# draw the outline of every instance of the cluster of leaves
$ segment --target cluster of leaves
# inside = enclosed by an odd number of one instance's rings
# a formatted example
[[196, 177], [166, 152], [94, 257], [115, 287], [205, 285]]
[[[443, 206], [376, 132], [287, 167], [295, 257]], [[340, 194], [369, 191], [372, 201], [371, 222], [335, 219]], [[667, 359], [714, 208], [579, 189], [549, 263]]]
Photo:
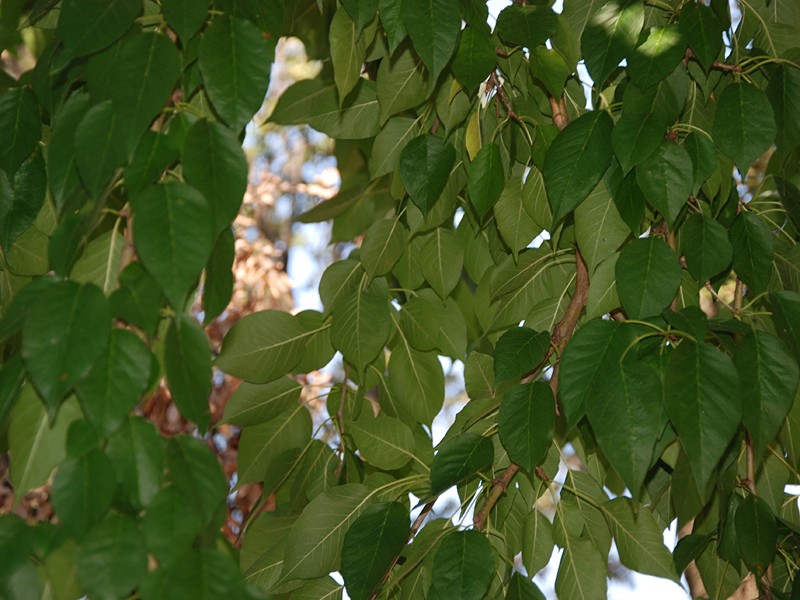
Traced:
[[[795, 406], [800, 355], [800, 172], [799, 7], [784, 0], [741, 0], [735, 24], [727, 0], [566, 0], [559, 15], [547, 0], [512, 3], [489, 29], [485, 3], [466, 0], [217, 1], [211, 13], [205, 3], [64, 0], [57, 12], [40, 3], [15, 16], [40, 39], [37, 66], [0, 94], [0, 175], [4, 362], [0, 376], [0, 411], [18, 495], [50, 476], [58, 526], [33, 528], [13, 517], [0, 518], [0, 562], [12, 566], [0, 579], [8, 596], [44, 586], [53, 597], [206, 597], [334, 598], [343, 593], [329, 573], [340, 570], [350, 598], [538, 598], [532, 579], [559, 546], [563, 550], [555, 586], [561, 600], [605, 598], [608, 554], [614, 540], [622, 563], [634, 571], [675, 579], [693, 560], [711, 598], [727, 597], [750, 571], [760, 586], [788, 598], [799, 559], [800, 513], [783, 492], [800, 468], [800, 406]], [[306, 124], [334, 138], [343, 185], [337, 197], [304, 214], [304, 222], [332, 220], [334, 242], [364, 237], [359, 250], [328, 268], [319, 286], [324, 312], [262, 312], [241, 319], [227, 336], [215, 366], [245, 381], [225, 408], [224, 421], [241, 427], [238, 482], [260, 482], [277, 507], [247, 523], [238, 562], [217, 536], [227, 486], [213, 457], [196, 438], [162, 439], [152, 425], [128, 414], [164, 373], [179, 411], [206, 433], [211, 356], [203, 329], [185, 311], [201, 277], [206, 322], [222, 310], [230, 294], [231, 224], [247, 180], [239, 134], [264, 97], [276, 38], [296, 35], [324, 65], [319, 76], [288, 88], [270, 118], [276, 124]], [[326, 365], [339, 351], [346, 375], [327, 395], [327, 417], [339, 433], [336, 448], [319, 441], [295, 377]], [[430, 427], [445, 398], [440, 355], [464, 362], [468, 402], [434, 452]], [[472, 528], [426, 519], [439, 495], [453, 486], [475, 515]], [[552, 486], [565, 445], [570, 444], [586, 467]], [[671, 554], [662, 543], [662, 530], [674, 520], [695, 526]], [[746, 175], [764, 153], [768, 161], [751, 190]], [[588, 101], [576, 72], [581, 62], [594, 83]], [[556, 505], [552, 520], [535, 506], [543, 496]], [[409, 492], [422, 501], [413, 523]], [[701, 290], [714, 300], [700, 310]]]

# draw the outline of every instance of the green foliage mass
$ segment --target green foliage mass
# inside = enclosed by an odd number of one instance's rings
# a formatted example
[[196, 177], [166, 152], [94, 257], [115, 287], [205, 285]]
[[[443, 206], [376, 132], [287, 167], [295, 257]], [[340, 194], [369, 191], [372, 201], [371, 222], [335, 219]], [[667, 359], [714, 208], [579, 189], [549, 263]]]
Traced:
[[[800, 9], [794, 0], [738, 0], [733, 20], [728, 0], [565, 0], [562, 14], [547, 0], [513, 2], [489, 28], [485, 2], [468, 0], [196, 0], [63, 0], [60, 4], [8, 0], [0, 8], [0, 46], [13, 50], [24, 41], [36, 61], [20, 78], [0, 77], [0, 341], [0, 449], [8, 452], [16, 498], [49, 481], [57, 524], [33, 526], [12, 515], [0, 516], [0, 598], [341, 598], [343, 587], [328, 575], [339, 570], [350, 598], [541, 598], [531, 578], [562, 548], [555, 587], [561, 600], [604, 598], [611, 540], [628, 569], [676, 581], [693, 560], [711, 598], [726, 598], [751, 571], [763, 593], [785, 599], [798, 592], [800, 513], [783, 486], [800, 482], [800, 253]], [[327, 269], [319, 286], [325, 312], [261, 312], [244, 318], [230, 331], [215, 362], [202, 328], [188, 310], [200, 289], [207, 323], [223, 310], [232, 291], [233, 221], [248, 179], [242, 131], [265, 97], [278, 38], [298, 36], [322, 71], [286, 90], [269, 118], [277, 125], [307, 125], [332, 137], [343, 183], [340, 195], [300, 217], [304, 223], [332, 219], [338, 240], [364, 237], [360, 248]], [[276, 509], [246, 522], [239, 550], [220, 536], [228, 485], [216, 458], [198, 438], [165, 438], [132, 411], [165, 375], [177, 408], [203, 435], [209, 428], [208, 394], [213, 367], [244, 380], [222, 419], [241, 428], [238, 481], [262, 482]], [[338, 433], [335, 447], [318, 441], [295, 374], [321, 368], [337, 353], [344, 357], [344, 375], [327, 398], [327, 416]], [[445, 400], [441, 355], [464, 363], [468, 402], [435, 449], [429, 431]], [[475, 521], [426, 520], [438, 496], [453, 486]], [[694, 528], [670, 553], [660, 533], [674, 520]], [[552, 483], [568, 446], [583, 466]], [[584, 67], [594, 82], [590, 90], [577, 76]]]

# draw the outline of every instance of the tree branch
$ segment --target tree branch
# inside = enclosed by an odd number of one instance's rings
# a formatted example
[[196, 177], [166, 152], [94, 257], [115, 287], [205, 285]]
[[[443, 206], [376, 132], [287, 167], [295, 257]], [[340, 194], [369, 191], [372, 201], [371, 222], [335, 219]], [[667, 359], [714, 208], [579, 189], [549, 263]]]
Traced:
[[[712, 69], [731, 72], [741, 73], [744, 70], [738, 65], [732, 65], [718, 61], [714, 61], [711, 66]], [[684, 63], [686, 63], [690, 60], [700, 63], [697, 56], [695, 54], [691, 49], [687, 49], [684, 59]]]
[[569, 123], [569, 119], [563, 94], [562, 97], [558, 99], [552, 96], [549, 97], [549, 100], [552, 112], [552, 119], [554, 124], [559, 130], [563, 130]]
[[515, 463], [511, 463], [500, 478], [494, 480], [484, 503], [474, 517], [473, 522], [474, 527], [477, 531], [481, 531], [485, 528], [486, 521], [492, 509], [505, 492], [512, 479], [521, 468]]
[[513, 106], [498, 78], [496, 71], [493, 70], [487, 82], [488, 87], [494, 89], [500, 101], [503, 105], [508, 115], [507, 116], [521, 125], [522, 123], [521, 119], [518, 114], [514, 111]]

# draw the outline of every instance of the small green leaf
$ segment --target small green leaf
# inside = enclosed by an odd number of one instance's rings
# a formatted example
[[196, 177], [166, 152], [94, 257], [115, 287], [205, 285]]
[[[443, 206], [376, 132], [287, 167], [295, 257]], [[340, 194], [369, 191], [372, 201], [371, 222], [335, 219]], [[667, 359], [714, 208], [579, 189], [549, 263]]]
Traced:
[[494, 455], [494, 448], [491, 440], [476, 433], [467, 432], [445, 443], [438, 450], [431, 467], [430, 477], [432, 493], [437, 494], [458, 483], [472, 476], [492, 463]]
[[455, 150], [453, 146], [440, 137], [429, 134], [424, 134], [411, 140], [400, 153], [399, 173], [407, 192], [413, 202], [426, 215], [442, 194], [455, 161]]
[[[528, 246], [534, 238], [542, 232], [543, 228], [531, 215], [536, 214], [533, 194], [526, 193], [526, 187], [532, 186], [535, 175], [531, 172], [527, 182], [519, 177], [512, 177], [506, 181], [503, 191], [493, 208], [494, 215], [498, 230], [514, 255]], [[547, 215], [546, 220], [548, 225], [551, 217]], [[541, 174], [537, 177], [541, 180]]]
[[470, 166], [469, 170], [468, 191], [471, 204], [475, 209], [480, 219], [484, 218], [498, 200], [503, 190], [505, 183], [504, 161], [499, 146], [494, 143], [489, 143], [480, 149]]
[[[162, 566], [169, 568], [179, 556], [185, 553], [191, 546], [193, 541], [204, 525], [201, 513], [173, 485], [161, 489], [152, 500], [142, 520], [142, 528], [147, 544], [148, 551], [152, 552]], [[169, 537], [164, 535], [164, 531], [170, 531]]]
[[331, 22], [329, 32], [331, 59], [333, 66], [335, 80], [341, 104], [360, 78], [363, 65], [366, 54], [366, 44], [359, 25], [349, 15], [347, 10], [337, 9]]
[[776, 551], [776, 545], [778, 534], [775, 516], [767, 503], [759, 496], [749, 495], [738, 506], [734, 515], [736, 535], [742, 557], [746, 565], [758, 576], [763, 575], [771, 564]]
[[514, 572], [510, 581], [506, 595], [504, 600], [545, 600], [545, 597], [535, 583], [527, 579], [518, 572]]
[[553, 529], [552, 524], [535, 506], [525, 518], [523, 533], [522, 558], [524, 566], [529, 573], [539, 573], [547, 564], [554, 550]]
[[403, 343], [392, 350], [389, 365], [389, 387], [397, 401], [408, 414], [419, 423], [430, 424], [442, 408], [445, 395], [445, 381], [441, 365], [435, 352], [420, 352]]
[[663, 139], [658, 148], [636, 168], [636, 182], [649, 202], [662, 214], [669, 224], [675, 223], [679, 213], [688, 200], [693, 188], [693, 170], [691, 158], [683, 146]]
[[[369, 163], [371, 178], [376, 179], [388, 173], [393, 172], [397, 168], [401, 151], [411, 139], [417, 136], [420, 130], [419, 120], [398, 116], [389, 118], [376, 137], [373, 145]], [[379, 100], [381, 98], [379, 85]]]
[[140, 262], [134, 262], [127, 266], [118, 277], [119, 288], [113, 292], [110, 298], [111, 310], [114, 317], [141, 328], [148, 335], [153, 336], [160, 318], [160, 309], [162, 298], [160, 287], [153, 277], [146, 271]]
[[81, 179], [93, 198], [98, 198], [104, 194], [115, 176], [118, 168], [126, 162], [126, 144], [120, 143], [124, 125], [110, 99], [90, 107], [77, 127], [74, 138], [74, 148], [76, 164]]
[[309, 412], [302, 404], [298, 404], [265, 423], [244, 428], [239, 446], [238, 471], [240, 484], [263, 481], [272, 462], [283, 453], [296, 448], [302, 448], [311, 437], [311, 417]]
[[635, 319], [642, 319], [659, 314], [675, 297], [681, 281], [681, 269], [677, 256], [662, 239], [654, 238], [642, 238], [634, 240], [625, 246], [620, 255], [615, 268], [619, 298], [629, 317]]
[[461, 26], [461, 20], [460, 11], [448, 0], [429, 0], [425, 2], [402, 2], [400, 8], [400, 16], [417, 53], [423, 60], [435, 80], [449, 61], [454, 51]]
[[229, 488], [228, 483], [215, 456], [204, 443], [197, 439], [186, 436], [178, 436], [170, 439], [167, 446], [167, 455], [166, 462], [169, 479], [176, 489], [184, 498], [185, 504], [197, 510], [202, 516], [204, 525], [219, 517], [220, 508], [224, 507], [225, 498]]
[[349, 597], [355, 600], [368, 600], [376, 588], [381, 584], [384, 573], [406, 544], [408, 538], [410, 519], [408, 509], [398, 502], [376, 504], [369, 507], [354, 521], [345, 534], [342, 550], [341, 571]]
[[45, 165], [41, 152], [35, 151], [22, 163], [10, 181], [7, 177], [5, 171], [0, 170], [0, 244], [7, 253], [9, 246], [33, 224], [44, 203], [47, 186], [47, 179], [45, 171]]
[[144, 265], [158, 283], [172, 306], [176, 308], [182, 307], [188, 293], [199, 277], [213, 247], [213, 218], [208, 201], [202, 193], [186, 184], [172, 182], [150, 187], [140, 194], [131, 199], [135, 215], [133, 231], [136, 248]]
[[712, 141], [704, 134], [692, 132], [683, 140], [683, 146], [689, 154], [693, 168], [693, 188], [692, 193], [696, 196], [701, 186], [716, 172], [719, 161], [719, 155]]
[[203, 31], [199, 51], [199, 63], [206, 92], [216, 111], [229, 126], [237, 131], [241, 130], [262, 105], [269, 84], [271, 64], [275, 55], [275, 42], [267, 40], [255, 25], [243, 19], [219, 16]]
[[211, 390], [211, 355], [208, 339], [203, 329], [194, 317], [179, 313], [172, 321], [166, 335], [164, 350], [164, 368], [173, 400], [184, 417], [197, 424], [201, 433], [205, 433], [208, 428], [210, 413], [208, 396]]
[[531, 54], [530, 63], [531, 70], [535, 77], [542, 81], [548, 92], [555, 97], [560, 97], [563, 93], [567, 77], [573, 72], [573, 68], [567, 64], [565, 56], [557, 50], [553, 49], [549, 49], [542, 45], [538, 45]]
[[380, 469], [387, 470], [400, 469], [414, 457], [414, 438], [411, 429], [398, 418], [380, 415], [376, 418], [350, 423], [348, 432], [352, 435], [359, 452], [367, 462]]
[[513, 461], [531, 473], [544, 458], [552, 442], [555, 420], [555, 400], [548, 384], [541, 382], [533, 382], [516, 386], [505, 394], [501, 402], [498, 419], [500, 440]]
[[688, 271], [701, 283], [720, 273], [730, 265], [733, 257], [733, 248], [728, 239], [728, 233], [718, 222], [711, 218], [698, 214], [693, 214], [687, 219], [681, 231], [681, 249], [684, 255]]
[[91, 527], [102, 519], [111, 504], [116, 484], [115, 468], [110, 458], [98, 449], [94, 449], [78, 457], [70, 459], [60, 466], [52, 485], [52, 502], [54, 510], [65, 530], [72, 536], [78, 538], [84, 538]]
[[629, 54], [635, 48], [644, 23], [644, 3], [639, 1], [611, 0], [596, 11], [589, 19], [581, 37], [581, 45], [587, 69], [593, 80], [602, 87], [608, 77]]
[[518, 327], [507, 330], [496, 343], [494, 354], [494, 382], [495, 388], [511, 381], [515, 384], [524, 376], [533, 370], [544, 358], [550, 346], [550, 335], [546, 332], [537, 332], [527, 327]]
[[605, 183], [600, 181], [584, 202], [575, 209], [575, 236], [583, 258], [586, 263], [589, 273], [593, 274], [600, 263], [615, 252], [630, 234], [630, 230], [620, 215], [613, 200], [607, 190]]
[[205, 279], [203, 285], [203, 324], [206, 326], [213, 322], [227, 307], [231, 299], [234, 287], [234, 280], [233, 267], [235, 259], [235, 241], [232, 229], [226, 226], [217, 238], [205, 269]]
[[699, 3], [686, 3], [680, 11], [679, 25], [691, 48], [701, 65], [708, 70], [719, 55], [723, 47], [722, 26], [711, 8]]
[[372, 21], [375, 16], [378, 6], [378, 0], [345, 0], [341, 3], [350, 14], [357, 26], [359, 31]]
[[133, 505], [139, 508], [148, 506], [159, 491], [163, 476], [166, 442], [152, 423], [140, 417], [130, 417], [109, 439], [106, 452], [116, 466], [118, 480]]
[[600, 555], [591, 540], [576, 537], [568, 538], [561, 559], [556, 577], [555, 590], [559, 600], [599, 600], [607, 597], [607, 584], [606, 579], [608, 574], [607, 557]]
[[496, 31], [500, 38], [507, 44], [511, 46], [522, 46], [531, 50], [537, 46], [544, 43], [556, 32], [557, 24], [557, 14], [548, 7], [526, 6], [519, 4], [513, 4], [503, 9], [497, 18]]
[[162, 11], [170, 27], [180, 36], [183, 46], [186, 47], [189, 41], [200, 28], [207, 18], [208, 12], [208, 5], [206, 1], [188, 0], [162, 0], [161, 5]]
[[98, 2], [91, 0], [67, 0], [62, 3], [58, 23], [58, 33], [63, 38], [68, 57], [78, 57], [103, 49], [121, 37], [134, 23], [135, 18], [142, 12], [142, 5], [128, 0], [111, 0], [107, 2]]
[[0, 129], [4, 136], [4, 142], [0, 151], [0, 169], [4, 170], [10, 178], [15, 172], [25, 159], [34, 150], [41, 134], [41, 122], [39, 116], [39, 107], [34, 94], [29, 87], [16, 87], [3, 92], [0, 96]]
[[226, 403], [222, 421], [242, 426], [256, 425], [270, 420], [298, 403], [302, 390], [302, 386], [290, 376], [285, 376], [272, 382], [265, 384], [255, 384], [244, 382], [240, 385]]
[[800, 363], [800, 295], [796, 293], [787, 291], [772, 292], [769, 297], [777, 332], [786, 344], [793, 350], [796, 360]]
[[713, 132], [714, 141], [720, 149], [733, 160], [741, 172], [746, 172], [752, 163], [771, 146], [776, 136], [776, 125], [772, 108], [766, 95], [760, 89], [749, 83], [732, 83], [722, 90], [714, 117]]
[[[569, 124], [554, 140], [547, 152], [543, 172], [548, 199], [553, 212], [553, 222], [558, 223], [584, 200], [600, 180], [612, 160], [612, 148], [609, 142], [613, 127], [613, 121], [606, 111], [593, 111], [585, 114]], [[575, 173], [581, 173], [581, 177], [575, 177]]]
[[488, 538], [477, 531], [454, 531], [444, 537], [434, 555], [432, 569], [432, 584], [427, 597], [431, 600], [442, 600], [452, 598], [458, 598], [462, 600], [479, 600], [484, 597], [491, 582], [495, 566], [495, 556]]
[[440, 298], [446, 299], [456, 286], [461, 277], [463, 261], [463, 250], [454, 231], [438, 227], [431, 233], [421, 250], [420, 257], [423, 275]]
[[467, 27], [462, 30], [457, 50], [452, 65], [453, 72], [457, 80], [468, 90], [473, 90], [488, 77], [495, 65], [496, 59], [495, 49], [491, 42], [491, 38], [484, 32], [471, 27]]
[[361, 247], [361, 259], [364, 270], [372, 277], [380, 276], [389, 273], [406, 248], [408, 240], [408, 230], [398, 218], [392, 219], [382, 219], [372, 224], [365, 234]]
[[595, 271], [590, 277], [590, 285], [586, 308], [587, 319], [601, 316], [619, 307], [620, 303], [617, 291], [615, 271], [619, 253], [615, 253], [598, 265]]
[[387, 342], [391, 328], [390, 309], [387, 285], [384, 279], [377, 279], [363, 289], [355, 288], [351, 293], [338, 296], [332, 307], [331, 340], [335, 348], [341, 352], [346, 360], [355, 366], [359, 372], [363, 372], [367, 364], [376, 358]]
[[731, 226], [728, 233], [730, 241], [733, 247], [733, 267], [737, 275], [748, 287], [753, 293], [757, 294], [764, 291], [769, 281], [773, 256], [774, 239], [772, 233], [763, 219], [751, 212], [746, 211], [739, 214]]
[[800, 71], [788, 65], [779, 64], [771, 74], [769, 83], [766, 89], [766, 93], [773, 109], [777, 128], [775, 143], [782, 152], [790, 152], [800, 144]]
[[657, 26], [651, 28], [642, 34], [639, 45], [628, 56], [628, 72], [633, 82], [642, 89], [646, 89], [664, 79], [672, 72], [684, 57], [687, 45], [681, 29], [678, 25], [668, 25], [663, 27]]

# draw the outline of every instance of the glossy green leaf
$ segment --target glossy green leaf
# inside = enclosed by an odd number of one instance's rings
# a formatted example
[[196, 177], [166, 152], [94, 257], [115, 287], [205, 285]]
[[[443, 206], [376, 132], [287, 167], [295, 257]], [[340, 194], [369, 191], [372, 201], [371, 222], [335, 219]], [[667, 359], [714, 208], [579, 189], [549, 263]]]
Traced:
[[241, 130], [261, 106], [269, 84], [270, 74], [269, 66], [274, 58], [275, 44], [264, 37], [255, 25], [242, 19], [219, 16], [204, 30], [200, 44], [199, 63], [206, 92], [214, 108], [224, 121], [236, 131]]
[[62, 4], [58, 22], [58, 33], [63, 38], [68, 56], [83, 56], [104, 48], [121, 37], [134, 23], [135, 18], [142, 12], [142, 5], [126, 0], [112, 0], [108, 2], [98, 2], [91, 0], [68, 0]]
[[365, 461], [380, 469], [387, 470], [393, 470], [401, 468], [414, 458], [414, 438], [411, 429], [399, 419], [392, 417], [379, 415], [378, 418], [352, 422], [348, 429]]
[[375, 221], [367, 231], [361, 246], [361, 257], [364, 270], [372, 277], [388, 274], [402, 254], [408, 242], [408, 230], [398, 218]]
[[[526, 181], [521, 178], [513, 177], [506, 181], [504, 189], [493, 208], [496, 223], [502, 237], [514, 255], [528, 246], [536, 236], [542, 232], [543, 228], [532, 215], [536, 214], [537, 207], [534, 202], [535, 198], [533, 194], [527, 193], [534, 183], [536, 176], [532, 173]], [[548, 225], [550, 220], [548, 214], [546, 220]], [[537, 177], [541, 180], [541, 174]]]
[[430, 477], [431, 481], [431, 489], [433, 493], [440, 493], [452, 486], [474, 475], [479, 471], [491, 464], [494, 456], [492, 440], [475, 433], [467, 432], [445, 443], [438, 450], [431, 467]]
[[341, 352], [346, 360], [355, 366], [362, 373], [367, 364], [376, 358], [388, 340], [391, 325], [387, 286], [384, 279], [374, 281], [364, 289], [354, 288], [348, 295], [343, 294], [337, 298], [332, 307], [331, 340], [335, 348]]
[[767, 96], [760, 89], [749, 83], [734, 83], [726, 87], [720, 95], [712, 130], [715, 144], [733, 160], [740, 170], [746, 172], [752, 163], [775, 142], [776, 126], [773, 112]]
[[742, 557], [747, 566], [758, 575], [764, 574], [771, 563], [776, 551], [776, 545], [778, 534], [775, 516], [765, 501], [757, 496], [749, 495], [738, 506], [734, 517], [737, 540]]
[[342, 4], [349, 13], [356, 24], [359, 30], [371, 22], [375, 15], [378, 5], [378, 0], [345, 0]]
[[522, 561], [528, 573], [537, 573], [549, 562], [554, 546], [552, 524], [535, 506], [526, 517], [524, 523], [522, 553]]
[[52, 485], [52, 503], [56, 514], [67, 532], [74, 537], [83, 538], [92, 526], [101, 520], [111, 505], [116, 483], [115, 468], [111, 460], [101, 450], [95, 449], [83, 455], [68, 460], [59, 467]]
[[311, 434], [311, 416], [305, 406], [299, 404], [288, 409], [271, 420], [261, 424], [244, 428], [239, 445], [238, 470], [240, 484], [263, 481], [271, 462], [286, 451], [303, 447], [310, 438]]
[[734, 360], [741, 381], [743, 405], [743, 422], [749, 431], [756, 457], [760, 458], [768, 445], [776, 436], [793, 402], [800, 377], [798, 366], [785, 344], [778, 338], [764, 331], [754, 331], [740, 339], [735, 348]]
[[694, 214], [687, 219], [681, 231], [681, 249], [684, 255], [688, 271], [701, 283], [720, 273], [730, 265], [733, 257], [733, 249], [728, 239], [727, 231], [715, 220], [700, 214]]
[[620, 303], [617, 291], [615, 271], [619, 253], [615, 253], [598, 265], [595, 271], [590, 277], [590, 285], [586, 307], [587, 318], [593, 318], [601, 316], [619, 307]]
[[688, 43], [701, 65], [708, 70], [719, 55], [723, 45], [722, 32], [722, 25], [714, 13], [712, 8], [700, 3], [689, 3], [684, 5], [680, 12], [679, 25]]
[[693, 170], [691, 158], [683, 146], [663, 139], [658, 148], [636, 168], [636, 182], [641, 189], [647, 199], [662, 215], [671, 224], [675, 222], [681, 210], [688, 200], [693, 188]]
[[701, 187], [716, 171], [719, 160], [719, 155], [712, 141], [704, 134], [692, 132], [684, 139], [683, 146], [688, 153], [692, 162], [693, 172], [693, 195], [697, 196], [698, 191]]
[[484, 32], [471, 27], [467, 27], [462, 30], [455, 56], [452, 65], [452, 69], [456, 78], [468, 91], [475, 88], [486, 79], [495, 65], [496, 59], [495, 49], [492, 44], [489, 36]]
[[135, 215], [133, 231], [137, 251], [144, 265], [159, 284], [170, 303], [176, 308], [182, 307], [188, 293], [198, 278], [213, 247], [213, 219], [208, 202], [204, 195], [194, 188], [184, 184], [171, 182], [151, 187], [132, 199]]
[[223, 416], [223, 422], [244, 426], [255, 425], [269, 421], [299, 402], [302, 386], [289, 376], [286, 376], [266, 384], [255, 384], [244, 382], [240, 385], [226, 403]]
[[336, 11], [330, 25], [329, 35], [330, 39], [330, 48], [335, 80], [341, 104], [359, 80], [366, 53], [366, 44], [361, 32], [361, 28], [345, 9]]
[[494, 382], [495, 388], [510, 381], [516, 384], [524, 376], [530, 373], [541, 363], [550, 347], [550, 335], [546, 332], [537, 332], [527, 327], [511, 328], [503, 334], [496, 343], [494, 354]]
[[575, 235], [583, 258], [590, 274], [594, 273], [598, 265], [616, 251], [627, 238], [630, 233], [628, 226], [624, 222], [606, 188], [605, 184], [601, 181], [585, 200], [575, 210]]
[[41, 124], [39, 116], [39, 107], [34, 94], [29, 87], [18, 87], [6, 91], [0, 95], [0, 131], [4, 131], [4, 142], [3, 147], [0, 151], [0, 169], [4, 170], [10, 179], [25, 159], [34, 149], [40, 137], [41, 131]]
[[130, 193], [135, 195], [145, 188], [149, 184], [156, 182], [168, 166], [180, 156], [180, 150], [174, 139], [166, 135], [148, 131], [140, 138], [132, 157], [124, 172], [125, 186]]
[[496, 30], [500, 38], [507, 44], [511, 46], [522, 46], [531, 49], [543, 43], [555, 33], [557, 25], [557, 14], [547, 7], [528, 6], [517, 4], [513, 4], [503, 9], [497, 18]]
[[430, 424], [442, 408], [445, 395], [445, 381], [441, 365], [435, 352], [421, 352], [404, 343], [392, 350], [389, 363], [389, 387], [397, 401], [408, 414], [419, 423]]
[[78, 125], [74, 137], [74, 148], [76, 164], [81, 180], [93, 197], [97, 198], [104, 194], [115, 176], [117, 171], [126, 162], [126, 145], [119, 142], [125, 126], [110, 99], [90, 107]]
[[114, 600], [124, 596], [141, 582], [147, 573], [147, 557], [144, 538], [133, 518], [116, 513], [112, 513], [94, 528], [80, 547], [77, 558], [78, 575], [85, 592], [100, 600]]
[[217, 459], [203, 442], [187, 436], [178, 436], [170, 439], [167, 446], [166, 464], [170, 483], [183, 495], [185, 504], [197, 510], [202, 517], [204, 525], [210, 523], [219, 513], [224, 504], [228, 489], [228, 484]]
[[[553, 212], [553, 223], [558, 223], [584, 200], [600, 180], [612, 160], [612, 149], [609, 140], [613, 127], [613, 121], [605, 111], [593, 111], [585, 114], [569, 124], [554, 140], [547, 152], [543, 171], [548, 200]], [[575, 177], [574, 173], [582, 173], [581, 177]]]
[[182, 415], [187, 419], [197, 424], [201, 433], [205, 433], [209, 423], [210, 413], [208, 396], [211, 390], [211, 355], [208, 339], [203, 329], [194, 317], [180, 313], [173, 319], [167, 332], [165, 342], [164, 367], [172, 398]]
[[702, 496], [724, 452], [737, 429], [742, 416], [739, 377], [732, 360], [718, 349], [708, 344], [684, 340], [668, 360], [665, 378], [665, 386], [670, 392], [665, 398], [669, 416], [689, 460], [698, 491]]
[[186, 182], [201, 192], [211, 204], [215, 233], [221, 231], [233, 221], [238, 213], [247, 185], [248, 166], [239, 141], [233, 131], [220, 124], [199, 118], [186, 135], [182, 155], [183, 168]]
[[44, 161], [39, 151], [33, 153], [24, 161], [11, 179], [7, 178], [6, 173], [0, 169], [0, 244], [7, 253], [9, 246], [27, 230], [35, 220], [44, 203], [47, 184]]
[[659, 314], [675, 298], [681, 279], [681, 270], [677, 256], [662, 239], [655, 238], [642, 238], [630, 242], [622, 251], [616, 264], [617, 289], [621, 303], [630, 318], [640, 319]]
[[457, 597], [466, 600], [478, 600], [484, 597], [491, 581], [495, 562], [494, 552], [487, 537], [476, 531], [455, 531], [444, 537], [434, 555], [432, 569], [432, 583], [428, 596], [431, 600]]
[[542, 382], [533, 382], [516, 386], [504, 395], [501, 401], [498, 419], [500, 439], [512, 460], [530, 473], [544, 458], [552, 442], [555, 420], [555, 401], [549, 386]]
[[763, 219], [751, 212], [745, 211], [738, 215], [729, 230], [728, 235], [733, 248], [733, 267], [738, 277], [756, 294], [764, 291], [768, 283], [773, 255], [774, 240], [771, 231]]
[[518, 572], [515, 572], [512, 576], [505, 598], [507, 600], [545, 600], [545, 597], [535, 583], [527, 579]]
[[131, 503], [138, 507], [148, 506], [159, 491], [163, 475], [166, 443], [154, 425], [140, 417], [130, 417], [110, 438], [105, 450], [116, 466], [118, 480], [127, 493]]
[[627, 110], [615, 125], [611, 138], [615, 153], [625, 174], [651, 156], [662, 143], [665, 132], [664, 118], [659, 114], [653, 113], [642, 115]]
[[681, 28], [677, 25], [656, 26], [642, 33], [639, 44], [628, 56], [628, 72], [633, 82], [642, 89], [646, 89], [664, 79], [676, 68], [685, 55], [687, 43]]
[[[393, 171], [397, 168], [401, 151], [410, 140], [418, 135], [420, 131], [419, 120], [398, 116], [388, 120], [376, 137], [373, 145], [369, 163], [371, 177], [375, 179]], [[381, 97], [379, 84], [379, 99]]]
[[184, 46], [187, 45], [190, 39], [200, 28], [207, 18], [208, 12], [208, 4], [204, 1], [182, 0], [162, 0], [161, 5], [162, 11], [169, 25], [180, 37]]
[[455, 151], [452, 145], [447, 142], [442, 138], [429, 134], [424, 134], [411, 140], [400, 153], [399, 173], [407, 192], [413, 202], [422, 210], [423, 214], [427, 214], [442, 194], [455, 161]]
[[502, 156], [499, 146], [494, 143], [490, 143], [481, 148], [470, 165], [469, 171], [468, 190], [470, 201], [481, 220], [490, 211], [499, 198], [505, 185], [505, 175]]
[[23, 327], [22, 354], [27, 372], [48, 409], [51, 418], [55, 417], [60, 401], [69, 390], [89, 373], [95, 360], [99, 357], [107, 345], [111, 328], [111, 322], [108, 304], [101, 291], [96, 286], [66, 281], [49, 286], [41, 295], [26, 318]]
[[593, 80], [602, 86], [606, 80], [619, 64], [635, 48], [644, 23], [644, 4], [638, 1], [628, 2], [624, 0], [610, 0], [596, 11], [589, 19], [581, 36], [581, 44], [587, 69]]
[[458, 10], [449, 0], [427, 0], [423, 2], [402, 2], [400, 8], [400, 16], [417, 53], [421, 57], [434, 79], [436, 79], [449, 61], [455, 49], [461, 25], [461, 18]]
[[160, 319], [160, 309], [162, 294], [158, 284], [139, 262], [133, 262], [123, 270], [118, 279], [119, 287], [110, 297], [111, 312], [114, 317], [141, 328], [145, 333], [152, 336]]
[[234, 280], [233, 267], [236, 253], [234, 236], [231, 227], [226, 227], [217, 238], [205, 269], [205, 278], [203, 284], [203, 325], [210, 325], [219, 315], [223, 313], [229, 304], [234, 290]]
[[115, 328], [111, 333], [108, 345], [105, 350], [95, 362], [86, 376], [74, 388], [80, 400], [87, 418], [99, 432], [106, 435], [111, 433], [124, 422], [127, 415], [136, 405], [150, 383], [153, 357], [146, 344], [130, 331]]
[[404, 547], [408, 539], [410, 519], [408, 509], [398, 502], [376, 504], [369, 507], [353, 522], [345, 535], [342, 548], [341, 571], [349, 597], [355, 600], [368, 600], [381, 582], [385, 571]]
[[461, 277], [461, 273], [463, 261], [463, 251], [453, 231], [437, 227], [428, 237], [420, 253], [422, 273], [431, 286], [442, 299], [446, 299], [456, 286]]
[[560, 600], [600, 600], [606, 597], [607, 557], [600, 555], [592, 542], [586, 539], [568, 537], [561, 559], [556, 577], [555, 590]]

